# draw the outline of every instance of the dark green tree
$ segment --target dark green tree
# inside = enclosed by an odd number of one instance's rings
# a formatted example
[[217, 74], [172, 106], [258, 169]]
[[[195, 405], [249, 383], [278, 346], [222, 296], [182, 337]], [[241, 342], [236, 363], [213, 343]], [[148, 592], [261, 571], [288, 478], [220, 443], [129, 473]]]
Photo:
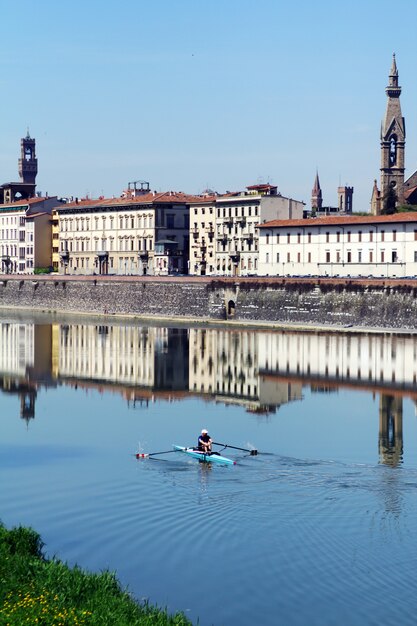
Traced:
[[397, 195], [393, 187], [389, 186], [388, 190], [383, 197], [383, 204], [381, 214], [385, 215], [394, 214], [396, 211]]

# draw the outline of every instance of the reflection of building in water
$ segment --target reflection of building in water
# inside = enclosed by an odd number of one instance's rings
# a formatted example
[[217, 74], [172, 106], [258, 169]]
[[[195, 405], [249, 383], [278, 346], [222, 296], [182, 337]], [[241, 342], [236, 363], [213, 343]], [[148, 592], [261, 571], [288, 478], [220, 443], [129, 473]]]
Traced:
[[183, 390], [188, 389], [189, 381], [189, 358], [188, 360], [189, 346], [188, 329], [162, 328], [152, 329], [158, 331], [155, 342], [154, 375], [154, 388], [160, 390]]
[[402, 337], [394, 335], [375, 335], [292, 333], [262, 333], [259, 340], [260, 370], [266, 373], [273, 373], [277, 375], [306, 378], [312, 382], [324, 381], [328, 384], [332, 382], [339, 383], [352, 383], [369, 387], [393, 387], [415, 391], [417, 379], [417, 336]]
[[0, 371], [17, 376], [26, 376], [27, 368], [33, 366], [35, 358], [34, 347], [34, 334], [35, 326], [32, 324], [22, 324], [18, 323], [0, 322]]
[[391, 466], [396, 466], [402, 462], [403, 448], [403, 401], [402, 397], [395, 397], [391, 395], [381, 395], [379, 403], [379, 451], [381, 462]]
[[391, 335], [333, 335], [301, 333], [267, 333], [260, 336], [260, 371], [267, 377], [277, 380], [287, 379], [309, 383], [312, 390], [327, 392], [340, 386], [349, 385], [361, 386], [367, 389], [381, 392], [379, 407], [379, 452], [382, 463], [395, 466], [402, 462], [403, 448], [403, 397], [398, 393], [407, 390], [415, 396], [416, 390], [417, 356], [417, 336], [402, 337]]
[[132, 326], [123, 326], [70, 324], [61, 326], [59, 341], [59, 361], [58, 372], [60, 377], [67, 378], [107, 382], [158, 389], [188, 389], [188, 342], [186, 329], [151, 328]]
[[267, 380], [264, 376], [259, 376], [258, 369], [258, 346], [259, 334], [249, 331], [233, 331], [213, 329], [198, 329], [194, 328], [189, 330], [190, 340], [190, 391], [202, 394], [214, 395], [215, 399], [220, 402], [240, 404], [246, 406], [249, 411], [260, 413], [274, 412], [277, 406], [295, 399], [301, 398], [301, 385], [290, 385]]
[[37, 389], [42, 385], [50, 385], [52, 381], [52, 333], [50, 325], [43, 325], [27, 324], [5, 321], [0, 323], [0, 389], [7, 393], [18, 395], [20, 399], [20, 416], [27, 421], [35, 416], [35, 403], [37, 395]]

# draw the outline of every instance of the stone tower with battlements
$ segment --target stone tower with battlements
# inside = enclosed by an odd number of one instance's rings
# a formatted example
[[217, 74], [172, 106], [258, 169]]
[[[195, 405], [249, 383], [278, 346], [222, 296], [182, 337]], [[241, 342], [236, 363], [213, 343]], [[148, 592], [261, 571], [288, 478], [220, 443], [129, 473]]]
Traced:
[[21, 139], [21, 156], [18, 161], [19, 175], [23, 183], [36, 185], [36, 178], [38, 170], [38, 166], [35, 148], [36, 143], [34, 138], [31, 138], [28, 130], [26, 137]]

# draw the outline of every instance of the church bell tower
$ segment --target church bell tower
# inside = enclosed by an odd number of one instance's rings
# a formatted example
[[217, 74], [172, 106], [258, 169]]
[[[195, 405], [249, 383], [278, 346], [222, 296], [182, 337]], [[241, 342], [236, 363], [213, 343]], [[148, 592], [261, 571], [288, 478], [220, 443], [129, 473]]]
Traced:
[[311, 201], [311, 205], [312, 209], [316, 209], [321, 210], [323, 201], [322, 196], [322, 191], [320, 185], [318, 173], [318, 171], [317, 170], [312, 192]]
[[35, 149], [35, 139], [31, 138], [28, 130], [26, 137], [21, 139], [21, 156], [18, 162], [19, 171], [19, 175], [23, 183], [35, 185], [38, 167]]
[[398, 72], [394, 53], [389, 79], [389, 83], [386, 88], [387, 100], [386, 112], [381, 127], [381, 195], [382, 209], [388, 207], [383, 203], [395, 202], [395, 206], [400, 205], [404, 203], [404, 183], [405, 161], [405, 122], [401, 112], [400, 98], [401, 88], [398, 84]]

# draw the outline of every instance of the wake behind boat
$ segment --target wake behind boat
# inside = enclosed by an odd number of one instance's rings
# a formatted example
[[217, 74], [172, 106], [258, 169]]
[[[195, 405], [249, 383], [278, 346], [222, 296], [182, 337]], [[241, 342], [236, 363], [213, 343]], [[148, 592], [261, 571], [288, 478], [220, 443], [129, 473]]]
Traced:
[[175, 445], [173, 447], [175, 451], [181, 452], [187, 454], [187, 455], [197, 459], [202, 462], [211, 463], [215, 463], [225, 465], [235, 465], [236, 462], [228, 458], [222, 456], [218, 453], [214, 452], [206, 452], [190, 447], [186, 447]]

